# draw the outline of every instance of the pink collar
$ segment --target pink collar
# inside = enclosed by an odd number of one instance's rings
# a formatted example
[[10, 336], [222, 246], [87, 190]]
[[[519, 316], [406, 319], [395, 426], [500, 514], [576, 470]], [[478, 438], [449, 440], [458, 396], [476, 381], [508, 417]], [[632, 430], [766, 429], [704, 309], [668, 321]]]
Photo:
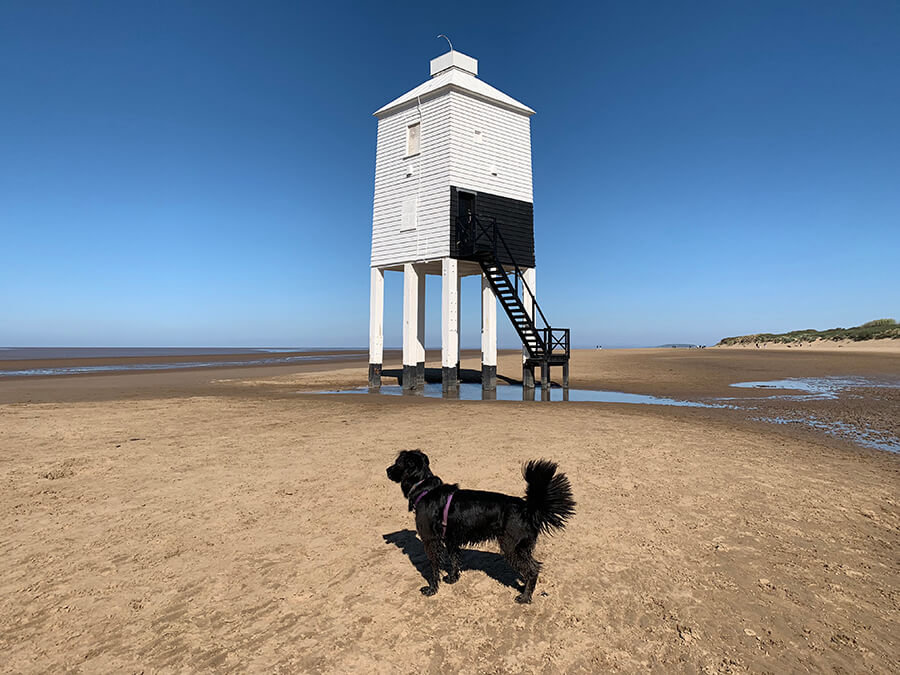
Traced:
[[[421, 492], [415, 500], [412, 505], [412, 509], [414, 510], [423, 497], [431, 490], [427, 489]], [[426, 477], [426, 478], [419, 481], [411, 487], [408, 494], [412, 494], [416, 489], [430, 477]]]

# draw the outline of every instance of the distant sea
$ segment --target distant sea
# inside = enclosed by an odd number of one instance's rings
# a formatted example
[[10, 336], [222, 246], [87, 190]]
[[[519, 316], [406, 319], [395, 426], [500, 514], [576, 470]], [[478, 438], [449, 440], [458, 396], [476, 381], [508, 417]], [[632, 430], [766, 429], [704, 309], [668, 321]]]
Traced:
[[193, 356], [239, 354], [269, 354], [273, 353], [363, 351], [363, 348], [301, 348], [195, 348], [125, 347], [0, 347], [0, 360], [64, 359], [81, 358], [163, 357], [176, 356]]
[[[368, 351], [360, 348], [136, 348], [82, 347], [0, 347], [0, 378], [13, 377], [68, 375], [111, 372], [165, 370], [216, 367], [263, 365], [287, 365], [293, 363], [334, 360], [351, 356], [364, 356]], [[28, 368], [10, 367], [13, 361], [31, 361]], [[94, 363], [77, 362], [82, 359], [92, 359]], [[41, 366], [40, 361], [48, 361], [46, 366]], [[4, 362], [10, 362], [10, 366], [4, 366]]]

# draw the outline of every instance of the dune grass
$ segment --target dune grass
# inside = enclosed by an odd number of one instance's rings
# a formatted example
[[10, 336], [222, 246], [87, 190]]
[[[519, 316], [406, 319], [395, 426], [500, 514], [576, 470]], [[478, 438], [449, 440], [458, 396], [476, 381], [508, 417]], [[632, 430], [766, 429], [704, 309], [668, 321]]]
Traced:
[[895, 319], [885, 318], [867, 322], [859, 326], [848, 328], [838, 327], [825, 330], [807, 329], [797, 330], [780, 334], [764, 333], [722, 338], [718, 345], [734, 345], [771, 342], [788, 344], [821, 340], [839, 341], [843, 340], [862, 341], [876, 339], [900, 339], [900, 326]]

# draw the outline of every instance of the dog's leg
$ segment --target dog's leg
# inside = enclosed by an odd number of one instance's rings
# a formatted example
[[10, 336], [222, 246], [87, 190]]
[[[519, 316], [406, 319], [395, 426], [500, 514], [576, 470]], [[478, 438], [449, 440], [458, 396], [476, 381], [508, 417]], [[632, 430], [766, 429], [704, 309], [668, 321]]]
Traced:
[[525, 587], [521, 594], [515, 598], [516, 602], [526, 604], [531, 602], [533, 593], [539, 576], [540, 563], [534, 559], [529, 551], [523, 554], [523, 567], [526, 571]]
[[451, 584], [455, 583], [460, 578], [460, 547], [454, 544], [447, 543], [447, 548], [449, 563], [449, 574], [442, 579], [447, 583]]
[[531, 556], [535, 545], [535, 539], [524, 539], [514, 544], [508, 540], [499, 542], [504, 556], [516, 572], [522, 577], [524, 584], [522, 591], [515, 599], [519, 604], [527, 604], [531, 602], [533, 592], [537, 583], [540, 564]]
[[441, 545], [438, 539], [423, 540], [425, 551], [431, 566], [431, 575], [428, 586], [420, 587], [420, 592], [426, 596], [433, 596], [438, 590], [440, 579], [440, 563]]

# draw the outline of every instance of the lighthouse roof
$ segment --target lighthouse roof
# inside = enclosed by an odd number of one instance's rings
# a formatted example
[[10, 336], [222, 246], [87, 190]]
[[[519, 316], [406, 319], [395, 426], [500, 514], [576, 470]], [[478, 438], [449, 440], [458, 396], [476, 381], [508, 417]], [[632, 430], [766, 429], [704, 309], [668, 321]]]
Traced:
[[456, 90], [499, 105], [528, 116], [535, 114], [534, 110], [483, 81], [477, 78], [477, 60], [459, 52], [453, 50], [431, 61], [431, 79], [425, 82], [382, 107], [373, 114], [377, 117], [383, 117], [412, 103], [451, 90]]

